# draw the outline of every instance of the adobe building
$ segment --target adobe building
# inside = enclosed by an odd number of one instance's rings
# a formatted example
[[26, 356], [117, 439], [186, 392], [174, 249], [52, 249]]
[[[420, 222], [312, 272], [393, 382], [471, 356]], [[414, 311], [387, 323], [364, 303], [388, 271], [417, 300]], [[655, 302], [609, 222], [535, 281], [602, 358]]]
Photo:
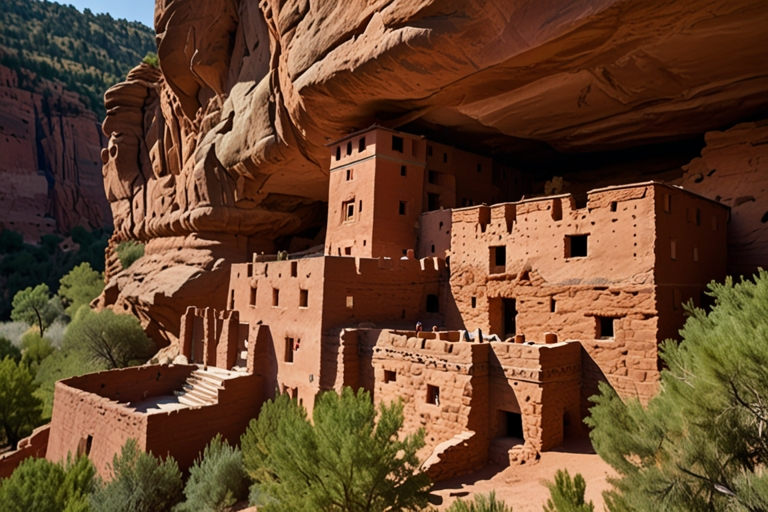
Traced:
[[[477, 203], [505, 196], [513, 187], [514, 173], [493, 177], [494, 162], [403, 133], [376, 127], [332, 143], [327, 234], [325, 247], [297, 254], [255, 255], [250, 263], [232, 265], [227, 302], [220, 310], [189, 308], [182, 319], [179, 364], [98, 373], [57, 383], [46, 456], [57, 461], [73, 450], [90, 454], [100, 471], [127, 437], [138, 437], [141, 447], [159, 455], [172, 454], [186, 469], [207, 440], [220, 431], [234, 441], [264, 402], [279, 392], [288, 393], [311, 412], [318, 393], [350, 387], [368, 389], [377, 403], [403, 399], [406, 430], [427, 429], [424, 469], [436, 480], [471, 472], [492, 461], [518, 464], [533, 461], [568, 438], [584, 434], [582, 423], [599, 382], [608, 381], [620, 395], [647, 401], [657, 391], [659, 380], [658, 344], [683, 326], [683, 303], [705, 304], [705, 284], [725, 278], [727, 207], [679, 188], [652, 182], [593, 190], [580, 208], [570, 194], [487, 205]], [[40, 453], [47, 434], [39, 433], [27, 445], [29, 454]], [[460, 184], [467, 165], [483, 178]]]

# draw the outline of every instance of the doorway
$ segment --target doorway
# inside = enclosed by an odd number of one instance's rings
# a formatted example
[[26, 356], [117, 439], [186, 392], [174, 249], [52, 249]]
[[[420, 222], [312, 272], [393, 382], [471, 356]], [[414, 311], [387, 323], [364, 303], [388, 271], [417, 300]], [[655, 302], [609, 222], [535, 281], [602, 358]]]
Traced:
[[516, 306], [516, 300], [505, 298], [502, 299], [503, 317], [502, 331], [504, 339], [515, 336], [516, 332], [516, 317], [517, 313]]

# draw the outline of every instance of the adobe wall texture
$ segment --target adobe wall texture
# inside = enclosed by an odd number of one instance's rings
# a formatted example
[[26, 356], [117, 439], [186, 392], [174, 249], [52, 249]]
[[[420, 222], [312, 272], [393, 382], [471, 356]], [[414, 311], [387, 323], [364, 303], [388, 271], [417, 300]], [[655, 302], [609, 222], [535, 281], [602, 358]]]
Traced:
[[19, 442], [16, 450], [11, 452], [6, 453], [0, 456], [0, 480], [10, 477], [13, 472], [23, 460], [32, 457], [40, 458], [45, 457], [50, 433], [50, 424], [46, 424], [34, 430], [32, 434]]

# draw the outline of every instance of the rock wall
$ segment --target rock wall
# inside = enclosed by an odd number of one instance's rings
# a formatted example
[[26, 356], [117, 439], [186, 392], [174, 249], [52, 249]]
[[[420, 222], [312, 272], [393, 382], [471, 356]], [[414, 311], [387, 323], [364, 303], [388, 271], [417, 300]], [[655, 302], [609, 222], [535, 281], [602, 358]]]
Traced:
[[[570, 4], [538, 2], [533, 0], [376, 0], [362, 6], [356, 2], [157, 0], [155, 21], [161, 70], [139, 67], [106, 94], [107, 116], [103, 132], [111, 139], [103, 155], [105, 182], [119, 237], [146, 240], [173, 239], [155, 245], [158, 250], [130, 271], [148, 276], [183, 266], [182, 272], [203, 275], [215, 266], [226, 281], [226, 262], [246, 261], [252, 252], [287, 247], [291, 236], [313, 238], [324, 221], [322, 203], [328, 194], [328, 142], [375, 122], [417, 133], [428, 129], [477, 144], [476, 152], [511, 155], [546, 145], [559, 151], [603, 151], [683, 139], [728, 126], [768, 107], [768, 73], [753, 63], [765, 61], [766, 45], [762, 44], [768, 4], [758, 0], [589, 0]], [[150, 278], [134, 286], [115, 276], [102, 301], [105, 307], [123, 301], [137, 312], [149, 329], [172, 341], [178, 333], [178, 321], [168, 322], [193, 302], [179, 304], [177, 312], [155, 302], [157, 296], [174, 302], [195, 298], [194, 305], [222, 309], [224, 297], [202, 278], [184, 284], [183, 300], [176, 283], [159, 284]], [[218, 248], [186, 257], [190, 236], [196, 241], [212, 238]]]
[[77, 96], [58, 85], [45, 81], [33, 82], [33, 76], [0, 66], [0, 179], [3, 185], [0, 189], [0, 229], [6, 228], [22, 233], [26, 242], [37, 243], [41, 235], [57, 232], [66, 233], [78, 225], [93, 229], [111, 225], [111, 213], [103, 191], [99, 153], [106, 140], [99, 130], [97, 116], [85, 108]]

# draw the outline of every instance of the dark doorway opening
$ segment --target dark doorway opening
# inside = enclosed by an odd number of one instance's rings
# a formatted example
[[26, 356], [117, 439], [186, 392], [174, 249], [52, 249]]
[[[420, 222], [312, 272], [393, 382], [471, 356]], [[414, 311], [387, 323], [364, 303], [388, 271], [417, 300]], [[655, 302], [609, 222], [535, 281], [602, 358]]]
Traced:
[[522, 418], [521, 414], [509, 412], [505, 411], [506, 429], [506, 436], [515, 438], [524, 439], [523, 427], [522, 422]]
[[503, 320], [502, 331], [505, 339], [516, 334], [516, 317], [517, 313], [516, 306], [516, 299], [508, 299], [506, 298], [502, 300], [503, 308]]
[[437, 210], [440, 208], [440, 198], [439, 194], [432, 193], [428, 193], [428, 211], [432, 211]]
[[426, 311], [429, 313], [439, 313], [439, 301], [438, 296], [433, 294], [428, 294], [426, 301]]

